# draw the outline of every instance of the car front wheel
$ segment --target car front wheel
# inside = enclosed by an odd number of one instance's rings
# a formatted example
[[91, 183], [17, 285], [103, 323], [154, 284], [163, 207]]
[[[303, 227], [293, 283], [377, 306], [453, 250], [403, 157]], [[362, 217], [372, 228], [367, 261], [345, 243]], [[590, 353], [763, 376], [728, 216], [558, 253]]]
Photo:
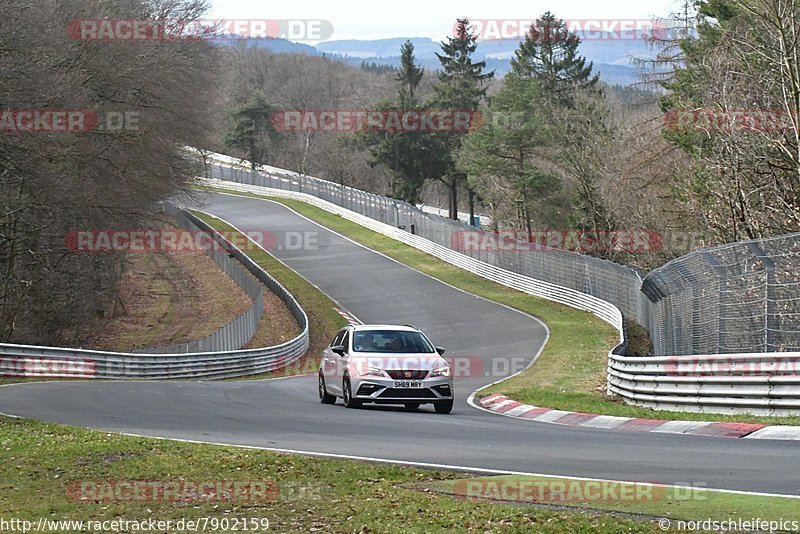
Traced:
[[320, 371], [319, 376], [319, 395], [321, 403], [326, 404], [335, 404], [336, 400], [336, 397], [328, 394], [325, 386], [325, 382], [323, 374]]
[[361, 406], [361, 402], [353, 399], [352, 397], [351, 386], [349, 376], [345, 375], [343, 382], [343, 397], [344, 403], [347, 408], [357, 408]]
[[435, 412], [441, 414], [446, 414], [451, 412], [453, 408], [453, 399], [443, 401], [438, 401], [434, 403]]

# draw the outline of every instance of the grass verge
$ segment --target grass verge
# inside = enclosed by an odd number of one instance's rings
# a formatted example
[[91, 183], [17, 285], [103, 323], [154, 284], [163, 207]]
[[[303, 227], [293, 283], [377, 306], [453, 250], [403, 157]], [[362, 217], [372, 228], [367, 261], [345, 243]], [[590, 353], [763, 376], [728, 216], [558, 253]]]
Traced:
[[[170, 520], [212, 518], [232, 520], [248, 518], [268, 519], [270, 531], [287, 532], [536, 532], [565, 533], [580, 532], [614, 533], [659, 531], [653, 523], [595, 514], [578, 514], [462, 500], [435, 492], [414, 490], [409, 486], [439, 482], [459, 476], [453, 473], [332, 459], [321, 460], [311, 457], [229, 447], [183, 443], [102, 433], [50, 424], [0, 417], [0, 467], [4, 473], [0, 486], [0, 517], [36, 522], [40, 519], [98, 521], [120, 519], [131, 520]], [[186, 484], [208, 481], [274, 481], [280, 492], [275, 502], [192, 498]], [[82, 493], [73, 489], [90, 480], [100, 498], [113, 481], [145, 481], [181, 484], [180, 496], [188, 498], [173, 502], [121, 491], [122, 500], [79, 500]], [[64, 526], [50, 531], [69, 531]], [[83, 531], [112, 531], [107, 528]]]
[[[409, 266], [461, 289], [532, 315], [544, 321], [550, 330], [550, 338], [535, 365], [521, 374], [480, 392], [479, 396], [501, 393], [523, 403], [555, 409], [629, 417], [674, 420], [713, 421], [772, 424], [777, 425], [800, 425], [800, 417], [771, 417], [662, 411], [628, 405], [605, 394], [605, 378], [608, 352], [617, 342], [616, 330], [591, 314], [529, 295], [487, 280], [333, 214], [300, 201], [247, 193], [235, 193], [243, 196], [266, 199], [281, 203], [314, 221]], [[230, 193], [223, 189], [202, 187], [207, 190]]]
[[249, 342], [241, 348], [248, 349], [277, 345], [289, 341], [301, 333], [299, 325], [284, 302], [276, 295], [264, 287], [262, 294], [264, 301], [264, 311], [256, 332]]
[[580, 510], [588, 509], [659, 518], [668, 518], [698, 521], [758, 518], [768, 521], [785, 521], [800, 520], [798, 509], [799, 500], [794, 498], [738, 494], [689, 487], [681, 488], [650, 483], [611, 482], [579, 480], [556, 477], [541, 477], [510, 475], [491, 477], [453, 479], [431, 482], [426, 488], [449, 495], [496, 502], [544, 506], [555, 506]]
[[175, 254], [163, 253], [130, 254], [126, 271], [121, 282], [120, 297], [115, 314], [103, 327], [87, 338], [82, 345], [91, 349], [126, 352], [181, 343], [187, 343], [211, 334], [247, 310], [252, 305], [247, 295], [222, 272], [209, 256], [201, 252]]

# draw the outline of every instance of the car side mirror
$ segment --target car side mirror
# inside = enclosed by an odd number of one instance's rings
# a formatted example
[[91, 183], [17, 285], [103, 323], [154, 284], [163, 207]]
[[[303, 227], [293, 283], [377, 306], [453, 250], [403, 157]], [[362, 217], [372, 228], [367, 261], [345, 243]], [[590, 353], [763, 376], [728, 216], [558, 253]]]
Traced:
[[336, 345], [331, 347], [331, 351], [339, 355], [340, 356], [344, 356], [344, 355], [346, 351], [346, 347], [343, 345]]
[[435, 347], [435, 348], [437, 352], [440, 356], [444, 355], [445, 351], [445, 349], [441, 347]]

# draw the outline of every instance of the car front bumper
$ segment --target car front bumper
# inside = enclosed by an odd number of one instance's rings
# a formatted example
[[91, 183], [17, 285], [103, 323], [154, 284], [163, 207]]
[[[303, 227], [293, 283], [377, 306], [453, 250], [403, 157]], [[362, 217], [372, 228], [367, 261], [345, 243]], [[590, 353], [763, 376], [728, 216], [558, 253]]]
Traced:
[[421, 387], [403, 387], [399, 383], [413, 381], [408, 379], [398, 379], [366, 376], [352, 381], [352, 387], [353, 399], [365, 402], [371, 402], [381, 404], [400, 404], [410, 402], [426, 403], [453, 399], [453, 380], [448, 377], [439, 377], [416, 380], [412, 382], [419, 382]]

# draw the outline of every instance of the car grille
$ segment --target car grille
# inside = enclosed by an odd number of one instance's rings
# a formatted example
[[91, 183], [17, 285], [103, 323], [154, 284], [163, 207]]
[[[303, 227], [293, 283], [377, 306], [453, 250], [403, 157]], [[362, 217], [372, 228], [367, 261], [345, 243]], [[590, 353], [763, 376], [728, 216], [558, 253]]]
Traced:
[[426, 378], [428, 374], [429, 370], [386, 370], [386, 373], [393, 379], [411, 379], [418, 380]]
[[424, 388], [411, 388], [407, 389], [403, 388], [388, 388], [379, 394], [378, 398], [436, 398], [436, 396], [430, 389]]

